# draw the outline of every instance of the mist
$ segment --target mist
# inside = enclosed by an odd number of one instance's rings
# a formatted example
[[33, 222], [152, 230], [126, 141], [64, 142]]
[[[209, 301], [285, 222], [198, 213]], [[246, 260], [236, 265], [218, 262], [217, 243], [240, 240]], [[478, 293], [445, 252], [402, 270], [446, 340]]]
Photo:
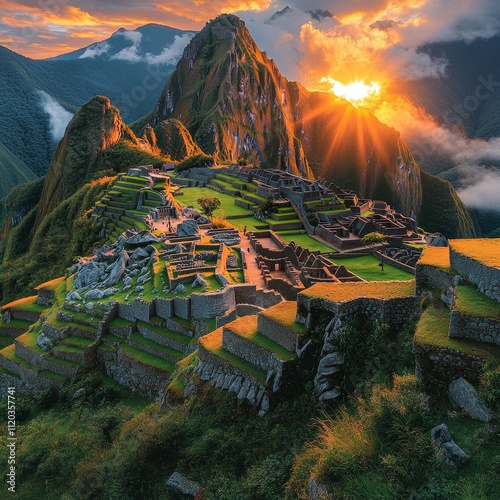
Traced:
[[47, 93], [43, 91], [36, 91], [40, 97], [40, 103], [45, 112], [47, 113], [49, 121], [49, 128], [52, 138], [57, 142], [63, 137], [66, 128], [73, 116], [73, 114], [67, 111], [54, 99]]

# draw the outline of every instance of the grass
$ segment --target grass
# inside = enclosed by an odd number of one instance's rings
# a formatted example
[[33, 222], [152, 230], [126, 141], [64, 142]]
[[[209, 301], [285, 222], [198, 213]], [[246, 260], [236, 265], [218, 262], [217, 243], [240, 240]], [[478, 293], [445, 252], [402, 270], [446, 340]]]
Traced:
[[39, 376], [61, 382], [66, 382], [70, 379], [68, 377], [60, 374], [58, 374], [49, 370], [44, 370], [40, 372], [39, 371]]
[[137, 348], [127, 345], [123, 345], [122, 348], [125, 354], [139, 362], [170, 373], [174, 371], [175, 365], [158, 357], [145, 352]]
[[46, 282], [39, 285], [35, 287], [35, 290], [47, 290], [56, 291], [59, 286], [64, 281], [65, 277], [64, 276]]
[[235, 197], [225, 193], [221, 193], [207, 187], [190, 187], [182, 189], [183, 195], [175, 199], [186, 206], [192, 206], [196, 209], [201, 210], [196, 200], [201, 197], [218, 197], [221, 201], [221, 207], [214, 212], [214, 216], [219, 217], [223, 214], [227, 216], [240, 215], [246, 215], [250, 214], [250, 211], [235, 204]]
[[26, 331], [31, 326], [32, 322], [27, 320], [17, 319], [13, 318], [8, 323], [1, 321], [0, 322], [0, 331], [3, 329], [11, 329], [22, 330]]
[[260, 312], [260, 315], [281, 325], [291, 330], [296, 334], [301, 335], [305, 334], [306, 330], [305, 326], [295, 322], [296, 314], [296, 302], [292, 301], [284, 301]]
[[240, 370], [249, 374], [263, 383], [265, 383], [266, 377], [266, 372], [262, 369], [238, 357], [226, 350], [222, 346], [222, 328], [219, 328], [211, 333], [200, 338], [199, 341], [202, 346], [208, 351], [227, 362], [231, 365]]
[[479, 356], [489, 358], [496, 360], [500, 360], [500, 349], [499, 347], [466, 339], [457, 339], [448, 337], [450, 318], [450, 313], [448, 309], [444, 304], [442, 305], [431, 304], [422, 314], [418, 323], [414, 339], [414, 344], [423, 346], [428, 345], [440, 348], [449, 348], [470, 355]]
[[119, 317], [115, 317], [110, 323], [109, 325], [113, 327], [120, 328], [125, 328], [133, 326], [135, 323], [131, 321]]
[[278, 233], [286, 243], [290, 243], [292, 241], [304, 248], [306, 248], [312, 251], [319, 251], [322, 253], [332, 253], [337, 251], [331, 247], [317, 240], [306, 233], [301, 233], [293, 231], [290, 232], [286, 231], [278, 232]]
[[500, 267], [500, 240], [493, 238], [480, 238], [478, 239], [469, 239], [451, 240], [449, 241], [450, 249], [455, 252], [470, 258], [488, 267]]
[[170, 330], [157, 325], [146, 323], [142, 321], [138, 321], [138, 325], [140, 325], [158, 335], [165, 338], [170, 339], [179, 343], [186, 346], [190, 343], [191, 337]]
[[0, 353], [2, 355], [7, 359], [11, 360], [11, 361], [28, 369], [32, 370], [37, 371], [37, 367], [15, 354], [15, 345], [13, 344], [1, 350]]
[[257, 315], [252, 316], [247, 316], [239, 318], [236, 320], [223, 327], [223, 331], [228, 331], [244, 338], [255, 345], [263, 348], [268, 351], [276, 354], [281, 359], [286, 361], [293, 358], [295, 354], [282, 346], [266, 337], [261, 333], [257, 331]]
[[336, 264], [345, 266], [350, 271], [367, 281], [382, 281], [409, 280], [414, 278], [413, 274], [385, 263], [384, 262], [383, 272], [379, 260], [370, 254], [365, 256], [354, 257], [343, 259], [335, 259], [335, 257], [330, 260]]
[[358, 298], [367, 298], [381, 300], [414, 297], [414, 280], [407, 281], [395, 281], [382, 283], [378, 282], [362, 282], [340, 283], [318, 283], [299, 293], [303, 296], [310, 299], [319, 298], [336, 303], [346, 302]]
[[46, 308], [46, 306], [38, 304], [35, 302], [38, 296], [37, 295], [31, 296], [19, 299], [9, 303], [1, 307], [2, 311], [9, 309], [14, 310], [34, 312], [38, 313], [42, 313]]
[[450, 264], [449, 249], [448, 247], [429, 247], [425, 247], [422, 253], [418, 262], [419, 265], [426, 265], [439, 268], [445, 270], [451, 270]]
[[16, 338], [16, 341], [20, 343], [30, 349], [39, 354], [46, 354], [46, 351], [40, 348], [37, 343], [38, 333], [39, 328], [37, 330], [24, 333], [24, 334]]
[[131, 333], [130, 339], [138, 344], [142, 344], [149, 347], [168, 355], [180, 361], [185, 355], [181, 352], [176, 350], [162, 345], [152, 340], [146, 338], [141, 334], [137, 332]]
[[463, 314], [470, 316], [487, 318], [500, 321], [500, 307], [499, 303], [483, 294], [473, 285], [461, 285], [456, 287], [456, 298], [454, 306], [454, 309]]

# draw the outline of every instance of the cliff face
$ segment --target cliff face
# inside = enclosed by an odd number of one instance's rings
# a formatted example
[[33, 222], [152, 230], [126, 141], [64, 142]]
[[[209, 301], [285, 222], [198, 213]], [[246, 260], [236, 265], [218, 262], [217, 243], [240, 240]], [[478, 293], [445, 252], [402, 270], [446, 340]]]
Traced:
[[[380, 198], [389, 202], [398, 210], [408, 215], [420, 214], [424, 198], [427, 212], [433, 212], [436, 219], [440, 219], [441, 215], [432, 196], [424, 196], [420, 169], [397, 131], [378, 121], [368, 110], [356, 108], [330, 94], [310, 92], [297, 83], [286, 81], [274, 63], [259, 49], [242, 21], [233, 15], [222, 15], [209, 23], [191, 41], [165, 87], [150, 122], [154, 127], [166, 119], [174, 118], [182, 122], [200, 148], [220, 161], [234, 161], [243, 157], [258, 166], [279, 168], [309, 178], [324, 178], [356, 191], [360, 197]], [[454, 192], [453, 197], [432, 175], [427, 180], [428, 189], [438, 184], [436, 190], [442, 193], [447, 192], [446, 200], [452, 204], [452, 210], [458, 215], [454, 218], [445, 217], [437, 226], [445, 228], [448, 221], [453, 225], [445, 234], [459, 229], [470, 236], [472, 225], [469, 214]]]
[[58, 144], [45, 179], [36, 219], [37, 227], [45, 216], [59, 203], [74, 193], [84, 183], [90, 179], [92, 174], [97, 170], [97, 161], [102, 153], [123, 139], [127, 139], [135, 144], [139, 143], [135, 136], [121, 120], [118, 109], [112, 106], [108, 98], [101, 96], [96, 96], [87, 103], [76, 113], [66, 129], [64, 136]]

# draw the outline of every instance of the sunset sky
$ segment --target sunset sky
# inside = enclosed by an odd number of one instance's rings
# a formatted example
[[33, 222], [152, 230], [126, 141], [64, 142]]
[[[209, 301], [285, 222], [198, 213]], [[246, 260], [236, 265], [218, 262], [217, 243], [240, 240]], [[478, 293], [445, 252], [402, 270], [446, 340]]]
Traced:
[[[132, 29], [151, 22], [159, 23], [182, 29], [199, 30], [210, 19], [221, 13], [234, 13], [243, 18], [260, 47], [276, 60], [281, 70], [290, 78], [297, 79], [309, 87], [318, 87], [321, 78], [327, 76], [346, 81], [358, 78], [384, 80], [391, 75], [410, 79], [426, 76], [440, 77], [445, 71], [446, 60], [432, 59], [416, 50], [423, 42], [462, 39], [489, 38], [500, 30], [500, 3], [495, 0], [458, 1], [444, 0], [309, 0], [171, 0], [164, 2], [151, 0], [3, 0], [0, 10], [0, 44], [31, 58], [44, 58], [64, 53], [104, 39], [121, 27]], [[271, 25], [264, 23], [271, 15], [289, 5], [291, 12]], [[307, 13], [318, 9], [332, 14], [325, 17]]]

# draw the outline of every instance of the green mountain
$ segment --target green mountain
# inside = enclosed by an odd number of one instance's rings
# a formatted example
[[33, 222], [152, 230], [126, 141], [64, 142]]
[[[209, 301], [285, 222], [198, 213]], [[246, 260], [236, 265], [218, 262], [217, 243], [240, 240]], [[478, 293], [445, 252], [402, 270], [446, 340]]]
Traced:
[[0, 189], [0, 196], [6, 194], [8, 189], [24, 180], [16, 171], [29, 169], [37, 175], [45, 175], [58, 141], [63, 135], [65, 126], [74, 112], [96, 95], [106, 95], [119, 109], [125, 121], [132, 122], [145, 114], [153, 108], [163, 88], [165, 81], [173, 69], [192, 33], [164, 26], [150, 24], [133, 31], [120, 29], [108, 39], [71, 53], [47, 60], [32, 60], [0, 46], [0, 135], [1, 151], [7, 149], [14, 157], [8, 161], [17, 163], [18, 167], [4, 177], [3, 172], [8, 166], [2, 152], [2, 185]]
[[[356, 108], [330, 94], [310, 92], [296, 82], [290, 82], [283, 77], [273, 61], [260, 51], [243, 22], [234, 15], [222, 15], [206, 25], [191, 41], [166, 85], [150, 120], [151, 126], [156, 127], [165, 120], [175, 118], [182, 122], [200, 148], [220, 161], [236, 161], [242, 157], [261, 167], [276, 167], [307, 177], [322, 177], [354, 190], [362, 197], [379, 198], [389, 201], [398, 210], [408, 214], [423, 212], [420, 222], [423, 226], [431, 222], [434, 228], [445, 234], [467, 236], [474, 234], [472, 220], [452, 189], [446, 200], [453, 204], [451, 212], [446, 214], [437, 209], [438, 200], [423, 192], [424, 185], [419, 167], [397, 131], [381, 123], [368, 110]], [[424, 183], [427, 189], [442, 185], [441, 181], [429, 176]]]
[[36, 179], [36, 174], [27, 167], [25, 163], [6, 148], [4, 144], [0, 142], [0, 177], [2, 181], [0, 184], [0, 199], [4, 196], [13, 188], [17, 185]]

